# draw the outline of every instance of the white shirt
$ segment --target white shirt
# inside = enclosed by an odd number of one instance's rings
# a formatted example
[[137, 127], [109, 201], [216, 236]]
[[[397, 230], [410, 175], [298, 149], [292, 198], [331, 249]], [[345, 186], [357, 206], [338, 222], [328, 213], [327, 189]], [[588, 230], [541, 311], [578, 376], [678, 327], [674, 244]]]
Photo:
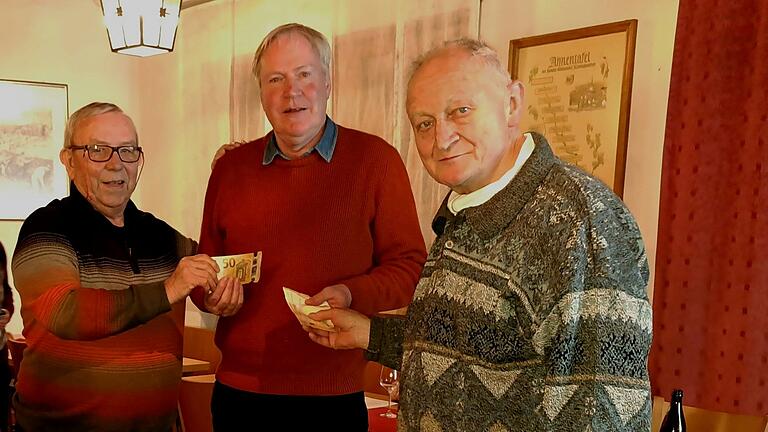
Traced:
[[448, 201], [448, 208], [454, 215], [466, 208], [479, 206], [490, 200], [493, 196], [506, 187], [517, 174], [533, 152], [535, 145], [533, 138], [530, 133], [526, 133], [524, 142], [513, 166], [498, 180], [468, 194], [459, 194], [453, 191], [450, 193]]

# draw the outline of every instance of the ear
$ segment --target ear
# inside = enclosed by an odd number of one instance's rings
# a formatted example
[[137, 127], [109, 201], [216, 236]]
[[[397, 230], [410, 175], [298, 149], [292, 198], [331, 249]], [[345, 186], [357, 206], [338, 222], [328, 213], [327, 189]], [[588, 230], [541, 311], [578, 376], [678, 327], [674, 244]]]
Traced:
[[74, 179], [74, 166], [73, 155], [71, 151], [63, 147], [60, 151], [59, 156], [61, 162], [65, 167], [67, 172], [70, 179]]
[[508, 119], [508, 127], [518, 127], [520, 122], [521, 116], [523, 111], [524, 89], [522, 82], [518, 80], [508, 82], [507, 87], [509, 100]]

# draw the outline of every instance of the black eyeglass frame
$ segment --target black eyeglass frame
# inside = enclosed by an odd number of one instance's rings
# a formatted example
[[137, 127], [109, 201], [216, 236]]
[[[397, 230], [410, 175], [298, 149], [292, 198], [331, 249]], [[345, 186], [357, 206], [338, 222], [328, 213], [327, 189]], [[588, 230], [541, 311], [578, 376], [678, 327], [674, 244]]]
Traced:
[[[143, 151], [141, 147], [136, 145], [112, 146], [101, 144], [91, 144], [87, 145], [72, 145], [68, 147], [68, 149], [77, 150], [84, 150], [84, 153], [87, 153], [89, 159], [94, 162], [106, 162], [110, 160], [115, 152], [117, 154], [119, 159], [125, 163], [135, 163], [139, 161], [143, 155]], [[91, 154], [91, 149], [96, 147], [103, 148], [108, 148], [111, 150], [107, 158], [100, 160], [95, 160]], [[119, 151], [124, 148], [132, 148], [138, 150], [139, 154], [136, 160], [127, 161], [123, 159], [123, 154]]]

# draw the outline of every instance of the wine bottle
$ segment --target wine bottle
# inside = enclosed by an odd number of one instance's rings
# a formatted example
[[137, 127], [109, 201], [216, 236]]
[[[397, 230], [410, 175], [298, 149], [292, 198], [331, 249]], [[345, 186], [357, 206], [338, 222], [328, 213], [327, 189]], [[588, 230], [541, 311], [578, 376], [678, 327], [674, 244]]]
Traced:
[[680, 389], [675, 389], [672, 393], [670, 407], [664, 418], [659, 432], [686, 432], [686, 424], [683, 409], [682, 398], [683, 400], [683, 391]]

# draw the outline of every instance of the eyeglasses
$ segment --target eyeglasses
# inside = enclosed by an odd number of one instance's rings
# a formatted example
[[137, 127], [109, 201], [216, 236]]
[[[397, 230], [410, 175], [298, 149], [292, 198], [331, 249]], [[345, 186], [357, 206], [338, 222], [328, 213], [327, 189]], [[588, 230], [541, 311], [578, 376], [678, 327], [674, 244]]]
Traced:
[[83, 146], [73, 145], [67, 148], [74, 150], [83, 150], [87, 153], [90, 160], [96, 162], [105, 162], [111, 159], [113, 153], [116, 152], [119, 158], [122, 162], [129, 163], [137, 162], [143, 153], [141, 147], [137, 146], [117, 146], [115, 147], [106, 145], [97, 144], [93, 145], [85, 145]]

